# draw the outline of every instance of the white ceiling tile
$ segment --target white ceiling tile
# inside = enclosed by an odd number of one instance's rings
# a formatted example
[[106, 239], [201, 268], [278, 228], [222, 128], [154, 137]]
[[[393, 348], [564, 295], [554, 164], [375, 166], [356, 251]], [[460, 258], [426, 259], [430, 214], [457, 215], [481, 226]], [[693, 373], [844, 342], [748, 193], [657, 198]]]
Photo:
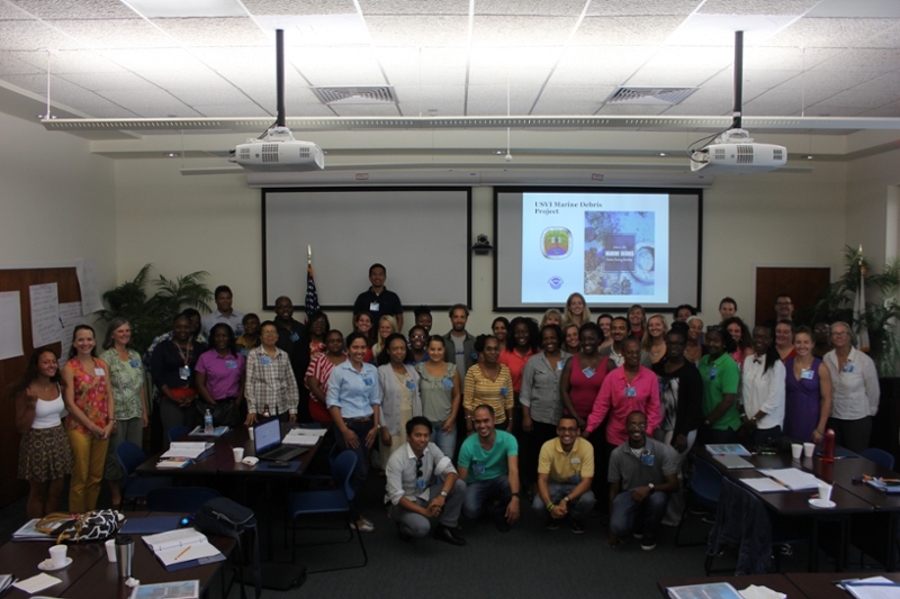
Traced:
[[900, 113], [900, 99], [891, 103], [869, 110], [865, 111], [858, 115], [862, 117], [897, 117]]
[[150, 71], [173, 70], [189, 71], [201, 68], [203, 64], [189, 52], [179, 48], [144, 48], [138, 49], [124, 48], [115, 50], [107, 49], [102, 51], [104, 56], [123, 68], [138, 73]]
[[206, 68], [198, 69], [187, 69], [160, 71], [148, 71], [141, 73], [144, 78], [159, 87], [173, 91], [197, 94], [226, 94], [235, 90], [235, 86], [212, 71]]
[[900, 49], [871, 49], [853, 48], [839, 53], [832, 58], [819, 64], [815, 70], [828, 71], [858, 70], [882, 73], [890, 72], [900, 68]]
[[370, 16], [366, 20], [373, 45], [380, 47], [398, 46], [407, 47], [425, 47], [466, 46], [468, 37], [468, 19], [462, 16], [446, 15], [437, 16]]
[[541, 115], [574, 114], [591, 114], [601, 106], [604, 99], [615, 89], [610, 86], [564, 85], [549, 85], [543, 92], [532, 114]]
[[148, 84], [143, 89], [129, 90], [106, 90], [97, 92], [103, 97], [115, 103], [129, 108], [144, 118], [185, 117], [191, 117], [200, 116], [197, 112], [166, 92]]
[[83, 47], [104, 49], [109, 48], [145, 48], [175, 46], [175, 42], [155, 28], [145, 20], [137, 18], [135, 19], [121, 19], [109, 21], [99, 20], [46, 20], [47, 23], [80, 41]]
[[311, 52], [306, 49], [286, 49], [286, 59], [298, 69], [301, 74], [314, 85], [383, 85], [385, 81], [372, 51], [367, 47], [335, 47], [316, 49], [316, 52]]
[[132, 19], [136, 17], [136, 13], [119, 0], [86, 0], [70, 1], [48, 0], [10, 0], [12, 4], [39, 18], [66, 19]]
[[843, 51], [837, 48], [808, 48], [777, 46], [772, 47], [764, 46], [756, 46], [744, 49], [743, 58], [744, 71], [772, 69], [793, 69], [800, 70], [809, 69], [829, 59]]
[[469, 0], [359, 0], [360, 5], [363, 15], [401, 15], [412, 14], [435, 15], [467, 15], [469, 11]]
[[859, 107], [862, 111], [888, 104], [900, 98], [900, 72], [895, 72], [864, 83], [836, 94], [814, 105], [813, 108], [820, 109], [836, 106], [848, 107], [853, 106]]
[[460, 48], [445, 48], [429, 47], [409, 48], [405, 47], [391, 48], [375, 48], [375, 55], [393, 85], [415, 87], [422, 85], [464, 84], [467, 64], [467, 52]]
[[381, 116], [392, 117], [401, 115], [397, 108], [392, 104], [390, 105], [346, 105], [334, 106], [332, 107], [341, 117], [368, 116], [374, 117]]
[[474, 20], [472, 42], [473, 46], [497, 47], [502, 46], [560, 46], [565, 43], [576, 24], [576, 19], [572, 17], [524, 17], [520, 16], [512, 17], [476, 16]]
[[651, 57], [655, 50], [651, 47], [574, 46], [568, 48], [553, 74], [550, 85], [618, 84], [623, 82]]
[[701, 116], [711, 116], [730, 115], [732, 111], [733, 97], [730, 89], [721, 89], [717, 88], [709, 89], [704, 87], [698, 90], [682, 102], [677, 105], [667, 108], [662, 114], [674, 116], [682, 115]]
[[301, 2], [297, 0], [241, 0], [251, 14], [256, 15], [272, 15], [345, 14], [355, 12], [353, 0], [317, 0], [313, 2]]
[[408, 116], [424, 115], [449, 116], [462, 114], [465, 95], [463, 85], [430, 85], [428, 86], [409, 86], [398, 90], [398, 98], [400, 107], [404, 114]]
[[856, 0], [852, 2], [845, 0], [821, 0], [813, 9], [809, 11], [808, 16], [823, 17], [900, 17], [900, 4], [891, 0]]
[[246, 10], [239, 0], [192, 0], [188, 3], [181, 0], [130, 0], [131, 7], [141, 15], [147, 18], [197, 18], [220, 17], [241, 17], [246, 15]]
[[657, 115], [662, 113], [666, 107], [658, 106], [646, 106], [611, 104], [607, 104], [596, 113], [601, 116], [608, 115]]
[[717, 73], [712, 70], [701, 72], [689, 70], [667, 69], [650, 69], [646, 68], [641, 70], [632, 77], [623, 83], [624, 85], [645, 86], [688, 87], [697, 87]]
[[[507, 88], [505, 84], [499, 85], [470, 85], [468, 89], [468, 115], [507, 115]], [[529, 84], [510, 84], [510, 90], [509, 113], [515, 115], [523, 115], [528, 114], [540, 90], [540, 82], [535, 81]]]
[[540, 84], [546, 79], [556, 61], [561, 49], [557, 48], [533, 47], [506, 47], [502, 48], [474, 48], [470, 58], [469, 85], [504, 84], [508, 78], [514, 83], [527, 81]]
[[[122, 67], [93, 50], [61, 50], [52, 54], [50, 66], [51, 72], [55, 74], [63, 74], [83, 72], [122, 72]], [[42, 70], [47, 71], [47, 53], [42, 51], [20, 53], [19, 57]]]
[[0, 46], [3, 50], [12, 51], [22, 50], [27, 51], [41, 51], [47, 49], [55, 50], [70, 49], [81, 49], [86, 46], [80, 41], [40, 21], [30, 20], [28, 21], [12, 21], [0, 22], [0, 30], [2, 34], [0, 38]]
[[675, 47], [663, 47], [649, 59], [643, 68], [649, 71], [691, 71], [704, 78], [713, 74], [724, 68], [732, 65], [734, 57], [733, 49], [729, 47], [698, 47], [679, 46]]
[[[37, 74], [10, 74], [3, 77], [5, 81], [26, 90], [36, 94], [43, 98], [46, 98], [47, 80], [46, 74], [35, 73]], [[55, 77], [51, 77], [51, 91], [55, 83]]]
[[47, 71], [47, 53], [41, 53], [43, 58], [43, 66], [36, 65], [31, 59], [30, 53], [19, 52], [15, 53], [5, 52], [0, 52], [0, 78], [13, 74], [35, 74]]
[[192, 105], [195, 111], [207, 117], [260, 117], [271, 116], [271, 114], [254, 103], [249, 101], [239, 102], [216, 104], [202, 104]]
[[658, 17], [593, 17], [585, 18], [572, 41], [573, 45], [588, 46], [592, 45], [615, 46], [657, 46], [663, 44], [668, 37], [679, 27], [683, 19], [676, 17], [662, 16]]
[[104, 72], [102, 73], [73, 73], [62, 75], [65, 79], [86, 89], [93, 91], [108, 90], [125, 91], [144, 88], [150, 85], [147, 81], [135, 74], [127, 72], [115, 73]]
[[256, 45], [274, 47], [274, 41], [249, 18], [202, 18], [184, 19], [166, 18], [164, 19], [153, 19], [153, 23], [175, 39], [180, 44], [188, 47], [203, 46], [219, 46], [226, 44], [233, 46], [251, 46]]
[[475, 17], [482, 15], [517, 15], [563, 17], [578, 17], [584, 8], [585, 0], [555, 0], [551, 2], [544, 0], [476, 0], [475, 5]]
[[698, 13], [725, 15], [802, 15], [817, 4], [819, 0], [708, 0], [698, 7]]
[[55, 79], [51, 88], [51, 96], [52, 100], [76, 109], [95, 117], [102, 118], [112, 114], [128, 118], [134, 118], [138, 115], [117, 104], [113, 103], [92, 91], [87, 90], [80, 86], [64, 80]]
[[804, 18], [797, 21], [790, 26], [768, 40], [766, 45], [775, 46], [818, 47], [830, 48], [865, 47], [869, 39], [880, 34], [895, 25], [897, 21], [889, 19], [874, 19]]
[[588, 16], [642, 15], [653, 16], [669, 16], [686, 17], [694, 11], [698, 5], [702, 4], [702, 0], [671, 0], [663, 2], [656, 0], [631, 0], [624, 2], [609, 0], [600, 1], [594, 0], [588, 8]]

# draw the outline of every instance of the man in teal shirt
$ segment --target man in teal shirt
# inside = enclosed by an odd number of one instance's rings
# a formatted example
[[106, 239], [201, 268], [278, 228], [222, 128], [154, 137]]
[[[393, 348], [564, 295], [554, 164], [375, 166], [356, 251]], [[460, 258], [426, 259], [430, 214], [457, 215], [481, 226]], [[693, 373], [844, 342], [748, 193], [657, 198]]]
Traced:
[[482, 404], [475, 408], [472, 417], [476, 434], [469, 436], [462, 445], [458, 460], [458, 477], [467, 483], [467, 491], [462, 511], [466, 517], [473, 520], [479, 517], [486, 511], [490, 511], [500, 532], [509, 532], [512, 523], [518, 520], [520, 512], [520, 485], [518, 467], [518, 445], [514, 436], [504, 431], [495, 429], [494, 410], [489, 406]]
[[727, 344], [735, 344], [730, 335], [725, 334], [721, 326], [711, 326], [707, 328], [706, 338], [707, 354], [700, 360], [698, 367], [703, 383], [703, 397], [702, 410], [704, 421], [701, 431], [703, 444], [733, 443], [738, 441], [737, 432], [741, 425], [740, 415], [737, 408], [736, 395], [740, 380], [740, 371], [738, 365], [729, 354]]

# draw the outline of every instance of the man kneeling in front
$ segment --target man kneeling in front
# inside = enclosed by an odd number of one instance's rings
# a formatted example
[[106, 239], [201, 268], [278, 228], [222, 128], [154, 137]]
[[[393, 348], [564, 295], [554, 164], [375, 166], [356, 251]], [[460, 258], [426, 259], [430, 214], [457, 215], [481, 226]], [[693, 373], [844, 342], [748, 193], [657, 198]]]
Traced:
[[591, 486], [594, 474], [594, 457], [593, 448], [589, 441], [580, 437], [581, 430], [573, 416], [564, 416], [559, 419], [557, 429], [558, 438], [547, 441], [541, 448], [538, 469], [538, 493], [533, 500], [533, 507], [536, 512], [546, 514], [546, 527], [552, 530], [558, 528], [561, 521], [567, 520], [573, 533], [579, 534], [585, 532], [585, 521], [596, 502]]
[[676, 475], [678, 466], [672, 449], [667, 445], [646, 436], [647, 417], [641, 411], [633, 411], [626, 417], [627, 441], [611, 452], [608, 479], [610, 483], [610, 535], [605, 545], [615, 548], [629, 533], [640, 540], [642, 549], [649, 551], [656, 548], [658, 529], [667, 509], [669, 493], [679, 489]]
[[457, 472], [449, 459], [435, 444], [430, 442], [432, 426], [428, 419], [417, 415], [406, 423], [407, 442], [390, 455], [386, 468], [386, 500], [391, 502], [390, 516], [397, 524], [401, 539], [409, 541], [426, 536], [432, 530], [432, 520], [438, 521], [434, 533], [435, 538], [459, 546], [465, 545], [465, 540], [455, 532], [466, 491], [466, 483], [458, 478]]

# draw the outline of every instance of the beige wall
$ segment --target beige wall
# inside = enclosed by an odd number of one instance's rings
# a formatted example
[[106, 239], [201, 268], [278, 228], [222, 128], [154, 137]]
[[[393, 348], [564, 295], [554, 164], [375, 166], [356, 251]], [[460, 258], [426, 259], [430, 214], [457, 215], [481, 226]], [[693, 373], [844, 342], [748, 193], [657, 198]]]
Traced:
[[885, 260], [898, 255], [898, 212], [897, 208], [898, 198], [897, 186], [900, 185], [900, 149], [853, 161], [849, 164], [846, 224], [845, 234], [846, 243], [852, 247], [862, 245], [866, 256], [872, 266], [879, 269]]
[[0, 206], [0, 268], [66, 265], [78, 259], [95, 259], [98, 265], [98, 285], [105, 290], [116, 283], [116, 228], [113, 161], [90, 153], [88, 142], [64, 133], [50, 133], [38, 124], [0, 113]]
[[[131, 278], [144, 263], [153, 262], [167, 277], [203, 269], [210, 272], [209, 285], [227, 283], [234, 289], [236, 309], [259, 311], [262, 294], [260, 271], [261, 260], [260, 191], [246, 188], [240, 175], [182, 176], [178, 159], [134, 159], [116, 161], [118, 279]], [[721, 176], [704, 192], [703, 287], [703, 310], [715, 316], [719, 299], [727, 294], [736, 298], [744, 315], [753, 315], [753, 268], [755, 264], [825, 265], [839, 267], [845, 232], [845, 208], [846, 166], [838, 162], [816, 165], [811, 173], [776, 173], [748, 176]], [[486, 331], [495, 315], [491, 310], [493, 299], [493, 257], [473, 256], [473, 308], [469, 330]], [[490, 187], [477, 187], [473, 194], [473, 234], [486, 233], [493, 239], [493, 193]], [[349, 330], [349, 314], [333, 314], [332, 325]], [[435, 330], [443, 332], [450, 327], [445, 314], [435, 314]], [[366, 281], [360, 281], [360, 291], [366, 287]], [[328, 251], [340, 251], [339, 245]]]

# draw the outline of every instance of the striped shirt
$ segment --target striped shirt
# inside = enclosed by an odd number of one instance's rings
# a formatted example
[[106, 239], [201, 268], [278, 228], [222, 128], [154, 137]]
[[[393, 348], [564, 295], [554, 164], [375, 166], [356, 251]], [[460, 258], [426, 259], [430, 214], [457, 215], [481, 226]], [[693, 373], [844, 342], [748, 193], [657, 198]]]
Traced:
[[512, 386], [512, 380], [509, 369], [504, 365], [500, 363], [500, 372], [496, 379], [492, 380], [484, 375], [480, 364], [468, 369], [465, 380], [463, 406], [466, 411], [473, 411], [478, 405], [485, 404], [490, 406], [494, 409], [496, 423], [503, 423], [507, 421], [506, 411], [513, 409], [514, 401]]

